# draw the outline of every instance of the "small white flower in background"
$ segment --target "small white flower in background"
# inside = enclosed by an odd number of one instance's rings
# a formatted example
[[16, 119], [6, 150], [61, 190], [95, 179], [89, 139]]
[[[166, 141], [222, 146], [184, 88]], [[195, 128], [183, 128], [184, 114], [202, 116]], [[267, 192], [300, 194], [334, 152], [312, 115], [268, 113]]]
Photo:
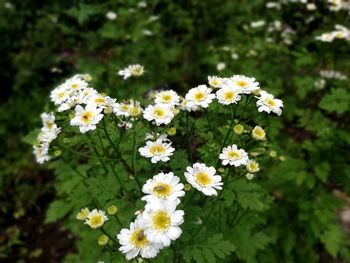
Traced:
[[42, 113], [40, 116], [42, 120], [43, 126], [44, 127], [47, 129], [52, 129], [54, 127], [55, 123], [55, 117], [53, 113], [54, 112], [49, 112], [51, 113]]
[[210, 103], [212, 102], [215, 97], [215, 94], [212, 94], [212, 89], [207, 87], [206, 85], [200, 85], [195, 88], [190, 89], [187, 94], [186, 93], [185, 99], [187, 102], [189, 107], [191, 108], [194, 106], [198, 106], [204, 108], [208, 108]]
[[261, 140], [261, 141], [266, 139], [266, 134], [263, 128], [259, 126], [255, 126], [252, 131], [252, 137], [256, 140]]
[[153, 34], [153, 32], [152, 31], [148, 29], [144, 29], [142, 32], [143, 35], [148, 36], [152, 36]]
[[226, 68], [226, 64], [223, 62], [219, 62], [221, 63], [218, 63], [216, 67], [218, 71], [221, 71], [225, 69]]
[[85, 207], [86, 208], [83, 208], [77, 213], [76, 218], [78, 220], [85, 221], [87, 219], [88, 215], [90, 212], [90, 210], [89, 209]]
[[33, 146], [33, 152], [35, 156], [36, 160], [39, 164], [42, 164], [50, 160], [51, 158], [48, 154], [48, 146], [44, 145], [46, 146]]
[[246, 180], [251, 180], [256, 176], [254, 174], [248, 173], [244, 176], [248, 179]]
[[204, 163], [196, 163], [191, 166], [193, 167], [189, 166], [186, 168], [186, 172], [184, 174], [188, 183], [190, 184], [199, 191], [203, 192], [203, 194], [208, 196], [217, 195], [217, 190], [221, 190], [222, 188], [223, 183], [220, 181], [222, 180], [221, 176], [217, 175], [216, 176], [216, 171], [214, 167], [210, 166], [211, 167], [207, 167]]
[[101, 94], [97, 94], [99, 93], [93, 95], [88, 99], [87, 104], [89, 105], [93, 105], [99, 108], [102, 108], [111, 107], [116, 103], [116, 99], [112, 99], [111, 97]]
[[239, 90], [227, 85], [224, 86], [216, 92], [216, 96], [219, 102], [220, 103], [224, 105], [228, 105], [233, 103], [237, 103], [241, 98], [241, 96], [239, 94]]
[[259, 89], [259, 84], [260, 83], [256, 82], [255, 78], [245, 77], [247, 76], [241, 75], [235, 75], [230, 78], [230, 79], [236, 88], [237, 89], [238, 89], [240, 93], [248, 94], [251, 93], [256, 90]]
[[65, 86], [62, 85], [53, 90], [52, 91], [50, 95], [51, 99], [54, 103], [55, 105], [59, 105], [66, 101], [70, 96], [70, 95], [68, 91]]
[[256, 28], [264, 26], [266, 24], [264, 20], [260, 20], [258, 21], [254, 21], [250, 23], [250, 25], [252, 28]]
[[145, 227], [144, 232], [147, 238], [150, 242], [159, 243], [166, 247], [170, 245], [171, 241], [177, 239], [181, 236], [182, 232], [181, 228], [179, 227], [184, 221], [184, 211], [180, 210], [176, 210], [176, 208], [179, 203], [180, 202], [161, 199], [158, 199], [146, 204], [145, 209], [142, 215], [141, 219], [142, 223]]
[[306, 6], [307, 10], [312, 11], [317, 9], [316, 5], [314, 4], [316, 3], [308, 3]]
[[259, 99], [256, 103], [259, 112], [263, 112], [264, 111], [268, 113], [270, 113], [272, 112], [278, 115], [279, 117], [282, 113], [282, 110], [283, 104], [282, 100], [276, 99], [275, 99], [273, 95], [268, 93], [264, 91], [262, 91], [261, 90]]
[[273, 8], [280, 9], [281, 7], [280, 3], [276, 2], [267, 2], [266, 5], [267, 8]]
[[211, 87], [216, 88], [220, 88], [223, 82], [223, 78], [216, 76], [208, 76], [208, 83]]
[[142, 65], [136, 64], [134, 65], [130, 65], [126, 68], [123, 69], [118, 72], [119, 75], [123, 76], [124, 79], [127, 79], [132, 76], [135, 77], [139, 77], [143, 75], [144, 71], [144, 67]]
[[255, 161], [253, 160], [249, 160], [246, 166], [246, 170], [250, 173], [257, 173], [260, 169], [259, 164]]
[[87, 88], [88, 84], [87, 82], [82, 79], [81, 78], [80, 74], [79, 76], [74, 76], [66, 81], [63, 85], [64, 86], [66, 86], [68, 90], [75, 91], [79, 91], [85, 88]]
[[249, 160], [248, 155], [245, 150], [241, 149], [238, 149], [237, 145], [236, 144], [232, 144], [234, 145], [223, 148], [222, 153], [220, 153], [219, 157], [222, 161], [222, 163], [224, 166], [229, 164], [229, 165], [237, 167], [241, 165], [245, 165], [247, 164]]
[[149, 19], [150, 23], [151, 22], [155, 21], [159, 19], [159, 16], [151, 16]]
[[169, 156], [172, 156], [175, 150], [172, 146], [171, 148], [171, 143], [167, 143], [162, 140], [162, 138], [159, 138], [155, 141], [147, 141], [145, 146], [140, 148], [139, 149], [139, 153], [143, 156], [147, 158], [151, 158], [151, 163], [156, 163], [160, 161], [165, 162], [169, 161], [170, 160]]
[[108, 13], [107, 11], [106, 18], [109, 20], [115, 20], [117, 18], [117, 14], [115, 12], [111, 11], [109, 11]]
[[239, 57], [240, 56], [236, 53], [232, 53], [231, 56], [231, 57], [233, 60], [237, 60]]
[[121, 230], [117, 237], [121, 246], [119, 249], [123, 254], [126, 254], [126, 259], [131, 260], [139, 255], [143, 258], [152, 258], [156, 257], [159, 252], [163, 247], [160, 243], [154, 243], [149, 241], [144, 232], [145, 228], [138, 218], [135, 222], [131, 222], [129, 229], [125, 229], [125, 228]]
[[185, 196], [185, 192], [183, 191], [184, 185], [180, 182], [180, 178], [176, 176], [171, 172], [167, 173], [160, 173], [156, 175], [151, 179], [148, 179], [144, 185], [143, 184], [142, 193], [148, 194], [141, 199], [145, 201], [151, 202], [155, 199], [161, 199], [174, 200], [172, 201], [178, 200], [179, 202], [179, 197]]
[[140, 1], [137, 6], [140, 8], [146, 8], [147, 6], [147, 5], [146, 1]]
[[167, 104], [161, 103], [154, 105], [150, 105], [144, 110], [143, 115], [144, 118], [149, 121], [155, 121], [155, 124], [158, 126], [162, 124], [166, 124], [165, 125], [170, 123], [174, 117], [174, 113], [172, 111], [172, 106]]
[[174, 91], [172, 90], [166, 90], [164, 91], [158, 92], [155, 97], [155, 103], [160, 103], [167, 104], [173, 106], [177, 105], [179, 103], [180, 99], [179, 95]]
[[118, 127], [126, 130], [131, 129], [133, 125], [132, 124], [131, 122], [121, 121], [117, 124]]
[[89, 225], [92, 229], [96, 229], [102, 226], [108, 219], [108, 217], [106, 216], [104, 211], [95, 209], [90, 212], [89, 212], [85, 221], [85, 224]]
[[117, 102], [112, 105], [113, 112], [114, 112], [116, 116], [121, 117], [121, 116], [128, 117], [130, 116], [130, 111], [129, 113], [130, 106], [129, 102], [123, 102], [119, 103]]
[[103, 113], [102, 115], [101, 113], [103, 109], [102, 108], [98, 108], [97, 109], [95, 105], [87, 105], [84, 110], [83, 106], [77, 105], [75, 109], [75, 117], [69, 123], [73, 126], [79, 126], [80, 132], [83, 133], [87, 132], [87, 131], [96, 129], [96, 124], [98, 124], [103, 117]]

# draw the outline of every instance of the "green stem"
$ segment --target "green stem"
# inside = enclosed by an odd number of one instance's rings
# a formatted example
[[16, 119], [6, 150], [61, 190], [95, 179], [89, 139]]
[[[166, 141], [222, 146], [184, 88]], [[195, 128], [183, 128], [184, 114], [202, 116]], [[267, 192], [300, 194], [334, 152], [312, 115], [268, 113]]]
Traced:
[[[100, 157], [100, 156], [95, 146], [94, 145], [93, 139], [91, 137], [89, 133], [86, 133], [87, 138], [88, 138], [92, 145], [92, 147], [96, 155], [96, 156]], [[108, 170], [104, 162], [99, 157], [99, 160], [104, 169], [106, 174], [108, 174]]]

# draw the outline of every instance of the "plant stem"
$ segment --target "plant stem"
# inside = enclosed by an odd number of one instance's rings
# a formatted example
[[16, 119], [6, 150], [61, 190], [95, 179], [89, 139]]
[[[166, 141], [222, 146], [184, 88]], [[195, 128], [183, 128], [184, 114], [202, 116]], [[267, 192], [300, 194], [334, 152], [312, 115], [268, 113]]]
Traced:
[[[96, 155], [96, 156], [100, 157], [100, 156], [95, 146], [94, 145], [93, 139], [91, 137], [89, 133], [86, 133], [87, 138], [89, 139], [92, 145], [92, 147]], [[104, 169], [106, 174], [108, 174], [108, 170], [104, 162], [99, 157], [99, 160]]]

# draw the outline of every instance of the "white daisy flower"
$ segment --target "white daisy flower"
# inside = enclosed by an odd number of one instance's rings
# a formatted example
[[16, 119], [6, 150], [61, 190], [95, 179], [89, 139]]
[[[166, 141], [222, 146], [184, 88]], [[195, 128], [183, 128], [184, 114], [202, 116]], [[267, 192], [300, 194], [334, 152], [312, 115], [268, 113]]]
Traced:
[[128, 110], [129, 115], [134, 118], [136, 118], [140, 116], [143, 112], [143, 110], [138, 101], [135, 101], [131, 100], [130, 103]]
[[159, 138], [155, 141], [148, 141], [146, 142], [146, 146], [139, 148], [139, 153], [143, 156], [147, 158], [151, 158], [151, 163], [156, 163], [160, 161], [165, 162], [169, 161], [170, 160], [169, 156], [172, 156], [175, 150], [172, 146], [171, 148], [171, 143], [167, 143], [162, 140], [162, 138]]
[[109, 20], [115, 20], [117, 18], [117, 14], [116, 13], [112, 11], [108, 11], [106, 14], [106, 18]]
[[33, 152], [35, 156], [36, 160], [37, 163], [42, 164], [50, 160], [51, 158], [48, 154], [48, 146], [46, 145], [42, 145], [44, 146], [33, 146]]
[[143, 115], [144, 118], [149, 121], [155, 121], [155, 124], [158, 126], [162, 124], [166, 124], [165, 125], [170, 123], [174, 117], [174, 113], [172, 111], [172, 107], [167, 104], [161, 103], [154, 105], [150, 105], [144, 110]]
[[50, 129], [54, 127], [55, 123], [55, 117], [53, 113], [54, 112], [49, 112], [51, 113], [43, 113], [40, 115], [42, 120], [43, 126], [44, 127], [47, 129]]
[[162, 91], [156, 94], [155, 101], [155, 103], [160, 103], [167, 104], [173, 106], [178, 104], [180, 100], [180, 98], [178, 94], [175, 91], [171, 90], [164, 90], [166, 91]]
[[79, 126], [80, 132], [83, 133], [87, 132], [87, 131], [96, 129], [96, 126], [103, 117], [103, 114], [100, 112], [104, 109], [98, 108], [97, 109], [95, 105], [86, 105], [85, 110], [82, 106], [78, 105], [77, 105], [75, 109], [75, 117], [69, 123], [73, 126]]
[[68, 100], [70, 96], [68, 91], [66, 87], [62, 85], [51, 91], [50, 97], [52, 101], [55, 105], [60, 105], [64, 102]]
[[185, 99], [190, 107], [197, 106], [205, 108], [208, 108], [210, 104], [215, 97], [215, 94], [212, 94], [212, 89], [207, 87], [206, 85], [199, 85], [198, 87], [190, 89], [187, 94], [186, 93]]
[[245, 150], [241, 149], [238, 149], [237, 145], [236, 144], [232, 144], [234, 145], [223, 148], [222, 153], [220, 153], [219, 158], [220, 159], [222, 160], [222, 164], [225, 165], [229, 164], [229, 165], [237, 167], [241, 165], [245, 165], [247, 164], [249, 160], [248, 155]]
[[212, 167], [208, 167], [203, 163], [196, 163], [191, 166], [193, 167], [189, 166], [186, 168], [185, 176], [188, 183], [190, 184], [199, 191], [208, 196], [217, 195], [217, 191], [215, 190], [221, 190], [222, 188], [223, 183], [220, 181], [222, 180], [221, 176], [215, 174], [216, 172], [215, 168], [211, 166]]
[[211, 87], [216, 88], [220, 88], [223, 83], [223, 81], [224, 79], [220, 77], [216, 76], [208, 76], [208, 83]]
[[99, 93], [92, 95], [89, 99], [87, 104], [90, 104], [100, 108], [112, 107], [116, 102], [116, 99], [112, 99], [111, 97], [101, 94], [97, 94]]
[[89, 212], [85, 221], [85, 224], [89, 225], [92, 229], [95, 229], [101, 227], [108, 219], [108, 218], [105, 214], [105, 212], [101, 210], [94, 209], [90, 212]]
[[136, 65], [130, 65], [126, 68], [123, 69], [118, 72], [119, 75], [123, 76], [124, 79], [126, 79], [132, 76], [137, 77], [143, 75], [144, 71], [144, 67], [138, 64], [134, 64]]
[[143, 184], [142, 193], [148, 194], [141, 199], [148, 202], [152, 202], [152, 200], [157, 199], [161, 199], [176, 200], [180, 197], [184, 196], [185, 192], [183, 191], [184, 185], [180, 182], [180, 178], [176, 176], [171, 172], [167, 173], [161, 173], [155, 175], [152, 179], [148, 179], [144, 185]]
[[232, 87], [226, 85], [220, 89], [216, 92], [216, 96], [219, 102], [220, 103], [224, 105], [228, 105], [233, 103], [237, 103], [241, 98], [241, 96], [239, 94], [238, 90]]
[[193, 111], [197, 111], [199, 108], [199, 106], [198, 106], [193, 103], [189, 103], [186, 99], [182, 98], [180, 104], [179, 103], [179, 107], [182, 111], [186, 111], [190, 112]]
[[258, 89], [259, 89], [259, 83], [255, 81], [255, 78], [245, 77], [247, 76], [241, 75], [235, 75], [230, 78], [230, 79], [238, 90], [240, 91], [240, 93], [248, 94]]
[[88, 83], [80, 78], [80, 76], [74, 76], [66, 81], [63, 85], [63, 86], [67, 87], [68, 91], [79, 91], [85, 88], [87, 88], [88, 84]]
[[117, 102], [112, 105], [113, 111], [114, 112], [116, 116], [121, 117], [121, 116], [128, 117], [130, 116], [129, 110], [130, 108], [130, 104], [127, 102], [123, 102], [119, 103]]
[[38, 141], [39, 139], [40, 144], [50, 144], [53, 140], [57, 138], [58, 134], [61, 132], [61, 128], [57, 127], [56, 123], [55, 125], [54, 123], [53, 125], [50, 129], [43, 127], [41, 130], [41, 131], [38, 136]]
[[159, 243], [154, 243], [149, 241], [144, 232], [145, 228], [139, 219], [134, 221], [130, 223], [130, 228], [125, 230], [125, 228], [121, 230], [117, 237], [121, 246], [119, 249], [123, 254], [126, 254], [126, 259], [129, 260], [138, 256], [139, 255], [143, 258], [154, 258], [160, 252], [158, 251], [164, 247]]
[[275, 100], [274, 96], [264, 91], [262, 91], [261, 90], [259, 99], [256, 103], [259, 112], [263, 112], [264, 111], [268, 113], [270, 113], [272, 112], [280, 116], [282, 113], [281, 107], [283, 107], [283, 103], [282, 100], [276, 99]]
[[182, 232], [181, 228], [178, 226], [183, 223], [184, 211], [180, 210], [176, 210], [176, 207], [180, 202], [161, 199], [157, 199], [149, 203], [145, 206], [145, 210], [142, 214], [141, 220], [145, 228], [144, 232], [147, 238], [150, 242], [159, 243], [166, 247], [170, 245], [171, 240], [175, 240], [181, 236]]

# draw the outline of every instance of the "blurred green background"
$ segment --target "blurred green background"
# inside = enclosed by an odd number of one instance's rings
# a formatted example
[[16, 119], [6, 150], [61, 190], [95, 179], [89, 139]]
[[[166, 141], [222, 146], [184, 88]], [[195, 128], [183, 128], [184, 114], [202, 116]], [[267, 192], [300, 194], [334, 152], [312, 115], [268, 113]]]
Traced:
[[[116, 72], [130, 64], [140, 63], [146, 68], [145, 76], [137, 81], [139, 97], [152, 90], [170, 88], [182, 93], [196, 85], [207, 82], [207, 75], [229, 76], [236, 73], [256, 77], [262, 87], [284, 100], [285, 108], [281, 119], [272, 119], [269, 124], [269, 134], [275, 144], [277, 168], [265, 172], [266, 179], [265, 186], [275, 198], [275, 203], [266, 217], [275, 228], [272, 232], [273, 239], [255, 250], [262, 254], [261, 258], [240, 258], [239, 262], [350, 262], [348, 235], [350, 218], [346, 214], [349, 204], [350, 180], [349, 149], [350, 83], [347, 77], [350, 71], [349, 41], [337, 40], [331, 43], [322, 43], [314, 37], [334, 29], [335, 24], [349, 25], [349, 11], [332, 12], [327, 1], [316, 1], [316, 10], [312, 10], [299, 1], [279, 3], [279, 8], [267, 8], [267, 1], [221, 1], [217, 0], [163, 1], [152, 0], [144, 1], [120, 0], [99, 1], [77, 0], [67, 1], [63, 0], [19, 1], [0, 1], [0, 74], [2, 95], [0, 110], [1, 125], [0, 196], [0, 261], [13, 262], [62, 262], [69, 252], [82, 255], [87, 249], [65, 226], [63, 217], [55, 223], [44, 224], [47, 207], [56, 198], [55, 179], [48, 167], [35, 165], [30, 146], [24, 143], [22, 138], [40, 125], [39, 113], [54, 109], [48, 97], [51, 90], [66, 78], [78, 73], [90, 73], [96, 88], [120, 100], [130, 96], [127, 82], [122, 81]], [[341, 73], [347, 78], [331, 77], [320, 76], [322, 70]], [[71, 262], [86, 262], [83, 257], [71, 256]], [[251, 22], [264, 21], [258, 28]]]

